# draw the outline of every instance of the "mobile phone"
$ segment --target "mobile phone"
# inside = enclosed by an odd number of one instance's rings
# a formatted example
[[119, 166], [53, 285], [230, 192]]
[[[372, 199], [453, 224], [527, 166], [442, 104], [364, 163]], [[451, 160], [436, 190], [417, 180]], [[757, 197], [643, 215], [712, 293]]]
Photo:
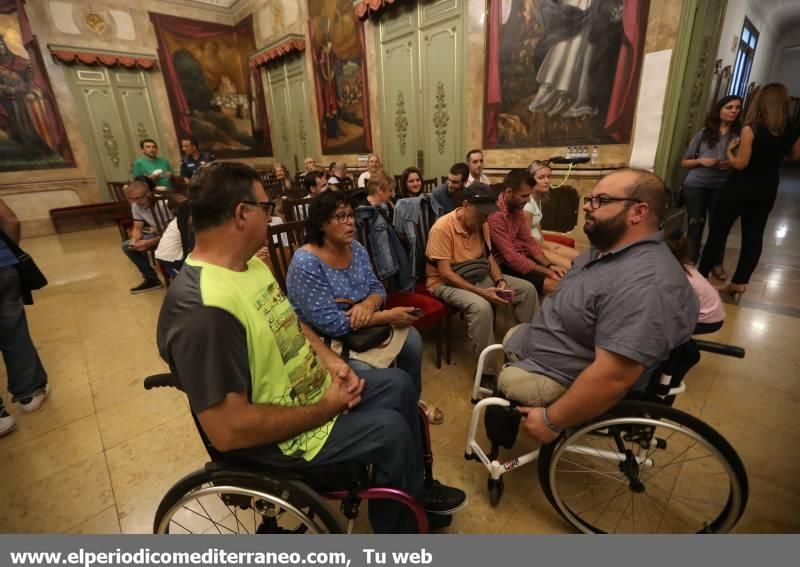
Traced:
[[420, 317], [424, 315], [426, 313], [420, 308], [413, 308], [409, 313], [411, 316], [416, 317]]
[[497, 290], [496, 295], [500, 298], [508, 302], [512, 302], [514, 298], [514, 291], [510, 289], [504, 289], [502, 290]]

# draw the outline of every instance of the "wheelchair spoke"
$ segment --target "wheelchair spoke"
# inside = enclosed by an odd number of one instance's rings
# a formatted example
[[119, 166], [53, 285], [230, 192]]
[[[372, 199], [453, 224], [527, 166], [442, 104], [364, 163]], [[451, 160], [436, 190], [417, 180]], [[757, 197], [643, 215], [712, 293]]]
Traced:
[[222, 533], [216, 525], [216, 522], [212, 521], [209, 514], [205, 507], [203, 505], [198, 498], [197, 502], [198, 504], [203, 510], [206, 514], [208, 519], [213, 523], [214, 523], [216, 528], [220, 535]]
[[585, 470], [565, 470], [559, 469], [559, 472], [581, 472], [585, 473], [587, 472], [596, 474], [624, 484], [628, 484], [620, 478], [615, 478], [612, 474], [624, 475], [624, 473], [617, 471], [599, 471], [595, 470], [590, 467], [581, 464], [567, 459], [562, 459], [567, 463], [571, 464], [575, 466], [580, 467]]

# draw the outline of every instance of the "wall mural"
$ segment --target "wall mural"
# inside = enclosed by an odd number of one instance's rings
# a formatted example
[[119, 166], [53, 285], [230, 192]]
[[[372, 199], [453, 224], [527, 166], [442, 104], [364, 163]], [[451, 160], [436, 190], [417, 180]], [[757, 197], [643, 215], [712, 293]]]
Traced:
[[22, 0], [0, 0], [0, 172], [57, 168], [74, 166], [74, 159], [37, 43], [31, 32], [29, 23], [23, 9]]
[[178, 137], [195, 136], [202, 150], [210, 150], [219, 158], [233, 158], [272, 155], [264, 98], [259, 92], [258, 70], [251, 70], [247, 58], [256, 51], [252, 17], [246, 18], [236, 26], [232, 26], [150, 13], [159, 45], [159, 57]]
[[588, 144], [629, 143], [631, 135], [640, 75], [649, 5], [649, 0], [565, 0], [558, 2], [547, 0], [489, 0], [487, 24], [487, 74], [485, 100], [484, 148], [499, 148], [557, 146], [578, 143]]
[[342, 154], [365, 153], [372, 151], [372, 145], [369, 114], [363, 24], [357, 20], [354, 13], [352, 0], [309, 0], [309, 29], [316, 87], [316, 96], [319, 118], [323, 154]]

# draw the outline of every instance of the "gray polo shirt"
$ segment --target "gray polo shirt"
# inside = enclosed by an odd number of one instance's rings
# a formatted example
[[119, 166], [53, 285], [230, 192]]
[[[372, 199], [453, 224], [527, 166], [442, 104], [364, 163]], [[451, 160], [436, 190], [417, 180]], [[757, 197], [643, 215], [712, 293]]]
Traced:
[[638, 362], [648, 369], [633, 389], [644, 388], [651, 372], [672, 350], [690, 339], [698, 318], [698, 299], [678, 262], [663, 242], [661, 232], [655, 234], [601, 256], [594, 247], [577, 258], [572, 268], [560, 282], [555, 292], [546, 298], [537, 316], [529, 323], [522, 325], [507, 342], [506, 349], [521, 360], [513, 365], [549, 377], [568, 387], [595, 359], [595, 346]]

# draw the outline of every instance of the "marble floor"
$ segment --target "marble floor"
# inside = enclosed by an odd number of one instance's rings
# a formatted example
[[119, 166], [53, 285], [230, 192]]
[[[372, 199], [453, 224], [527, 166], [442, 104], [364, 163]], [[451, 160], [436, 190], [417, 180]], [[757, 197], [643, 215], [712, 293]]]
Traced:
[[[19, 429], [0, 440], [0, 532], [59, 533], [150, 533], [154, 512], [161, 497], [174, 482], [207, 461], [183, 397], [178, 391], [143, 391], [142, 378], [167, 369], [155, 350], [155, 328], [163, 292], [131, 296], [127, 290], [138, 282], [135, 270], [119, 250], [119, 235], [114, 227], [25, 240], [23, 244], [47, 274], [51, 285], [36, 294], [36, 304], [28, 309], [28, 319], [52, 386], [52, 394], [40, 411], [26, 416], [10, 403]], [[795, 350], [800, 340], [800, 173], [788, 172], [768, 228], [761, 265], [740, 305], [727, 305], [728, 321], [712, 339], [746, 347], [748, 356], [742, 361], [707, 354], [689, 376], [687, 393], [679, 397], [677, 406], [707, 421], [730, 441], [745, 462], [750, 482], [750, 500], [736, 532], [800, 532], [800, 434], [796, 425], [800, 407], [800, 357]], [[454, 365], [437, 370], [433, 363], [432, 337], [426, 336], [424, 397], [444, 409], [445, 424], [432, 427], [436, 474], [444, 482], [465, 487], [470, 496], [469, 506], [457, 514], [450, 531], [454, 533], [563, 533], [571, 530], [549, 506], [539, 486], [535, 467], [529, 466], [506, 476], [505, 497], [496, 509], [488, 504], [485, 468], [462, 458], [470, 413], [469, 390], [473, 360], [465, 349], [464, 330], [456, 324]], [[736, 229], [729, 242], [728, 262], [735, 263], [738, 240]]]

